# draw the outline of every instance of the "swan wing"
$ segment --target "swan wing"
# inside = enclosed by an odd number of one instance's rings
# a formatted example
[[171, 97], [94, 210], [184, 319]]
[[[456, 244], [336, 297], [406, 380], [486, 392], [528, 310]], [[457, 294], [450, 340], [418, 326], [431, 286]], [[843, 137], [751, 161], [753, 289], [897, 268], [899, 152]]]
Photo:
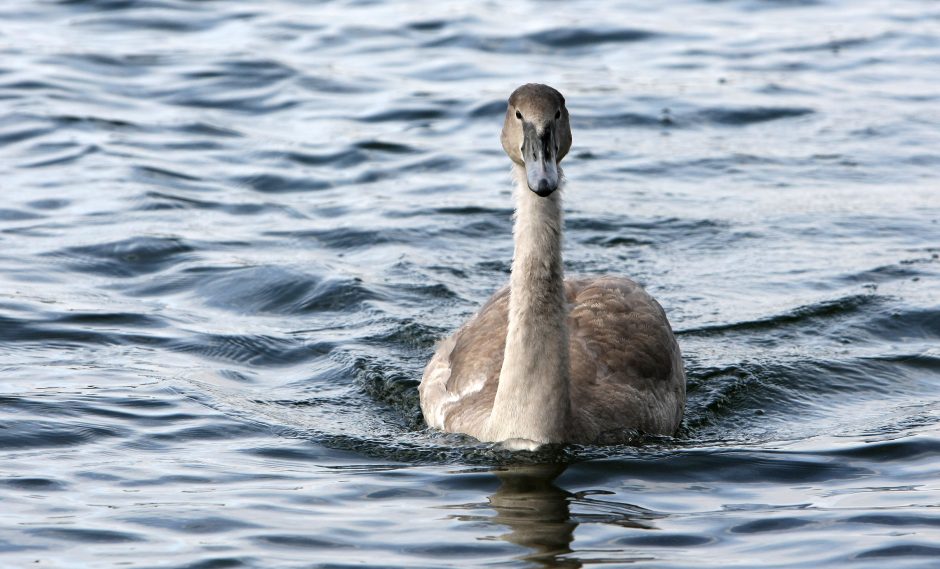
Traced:
[[425, 369], [419, 390], [422, 410], [429, 426], [451, 432], [463, 432], [479, 438], [492, 408], [503, 358], [508, 324], [509, 288], [505, 287], [493, 295], [474, 317], [456, 332], [439, 344], [432, 359]]
[[663, 309], [641, 286], [629, 279], [620, 276], [567, 281], [566, 291], [570, 305], [569, 320], [573, 429], [582, 439], [593, 440], [605, 431], [627, 428], [638, 429], [648, 433], [671, 434], [677, 429], [684, 411], [685, 393], [685, 378], [680, 351]]

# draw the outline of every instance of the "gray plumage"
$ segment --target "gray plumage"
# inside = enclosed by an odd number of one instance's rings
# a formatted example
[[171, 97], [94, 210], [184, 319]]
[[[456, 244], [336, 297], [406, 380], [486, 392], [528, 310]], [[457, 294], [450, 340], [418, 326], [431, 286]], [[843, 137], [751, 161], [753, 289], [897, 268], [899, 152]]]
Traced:
[[[420, 388], [422, 410], [429, 425], [450, 432], [465, 433], [484, 441], [516, 441], [519, 448], [533, 448], [548, 442], [592, 443], [628, 429], [671, 435], [680, 425], [685, 405], [685, 376], [679, 348], [662, 307], [634, 281], [619, 276], [564, 281], [561, 266], [561, 206], [558, 189], [564, 186], [559, 163], [572, 143], [564, 99], [556, 90], [540, 85], [525, 85], [512, 95], [503, 130], [503, 146], [515, 163], [517, 210], [514, 231], [516, 248], [510, 285], [497, 292], [467, 324], [441, 343], [426, 368]], [[527, 136], [538, 137], [534, 144], [520, 138]]]

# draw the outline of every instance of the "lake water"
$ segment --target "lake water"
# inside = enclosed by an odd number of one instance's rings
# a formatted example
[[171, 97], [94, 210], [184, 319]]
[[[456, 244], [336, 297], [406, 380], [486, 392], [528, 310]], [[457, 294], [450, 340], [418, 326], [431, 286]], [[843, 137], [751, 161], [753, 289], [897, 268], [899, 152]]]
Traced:
[[[80, 568], [539, 567], [938, 567], [940, 555], [940, 3], [923, 0], [461, 2], [88, 0], [9, 0], [0, 9], [0, 566]], [[567, 161], [565, 264], [569, 274], [625, 273], [644, 283], [666, 308], [683, 349], [689, 378], [688, 413], [677, 437], [638, 439], [635, 444], [513, 454], [423, 427], [415, 388], [434, 346], [506, 281], [512, 252], [509, 164], [497, 141], [507, 96], [530, 80], [551, 84], [567, 95], [575, 143]]]

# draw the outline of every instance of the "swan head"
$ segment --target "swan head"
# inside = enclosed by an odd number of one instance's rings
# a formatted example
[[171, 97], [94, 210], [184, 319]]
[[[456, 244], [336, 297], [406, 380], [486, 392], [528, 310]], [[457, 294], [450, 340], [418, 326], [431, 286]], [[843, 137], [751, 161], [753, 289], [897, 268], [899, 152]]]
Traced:
[[508, 107], [501, 135], [502, 146], [513, 162], [525, 168], [527, 183], [530, 190], [542, 197], [548, 196], [558, 188], [560, 180], [559, 164], [570, 149], [572, 139], [568, 112], [562, 94], [550, 86], [540, 84], [525, 84], [514, 91], [509, 98]]

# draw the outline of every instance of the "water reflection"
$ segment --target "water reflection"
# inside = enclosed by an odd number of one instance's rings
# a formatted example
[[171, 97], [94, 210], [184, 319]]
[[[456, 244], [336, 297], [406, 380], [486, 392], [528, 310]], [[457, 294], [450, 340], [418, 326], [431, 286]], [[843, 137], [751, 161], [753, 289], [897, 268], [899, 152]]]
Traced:
[[489, 520], [508, 527], [510, 531], [499, 538], [529, 549], [533, 552], [521, 558], [554, 567], [582, 567], [578, 560], [563, 556], [572, 552], [570, 545], [574, 538], [574, 531], [578, 523], [571, 518], [570, 500], [574, 495], [554, 484], [554, 480], [567, 468], [564, 464], [516, 466], [493, 472], [502, 482], [497, 491], [489, 497], [489, 503], [497, 514]]
[[[544, 464], [505, 467], [493, 472], [502, 484], [488, 499], [489, 505], [497, 514], [487, 519], [510, 529], [497, 538], [529, 549], [531, 553], [521, 556], [521, 560], [531, 561], [543, 566], [573, 568], [583, 566], [571, 547], [575, 530], [581, 523], [601, 523], [642, 530], [655, 529], [650, 521], [660, 516], [641, 507], [593, 499], [586, 496], [600, 493], [609, 494], [605, 491], [572, 493], [556, 485], [555, 481], [568, 467], [563, 464]], [[572, 506], [584, 511], [572, 515]]]
[[[938, 454], [940, 450], [940, 236], [940, 118], [936, 71], [940, 56], [940, 3], [935, 0], [600, 2], [513, 2], [510, 16], [491, 2], [214, 2], [86, 0], [0, 0], [0, 149], [4, 190], [0, 214], [0, 450], [2, 454], [0, 567], [158, 565], [164, 568], [254, 566], [618, 566], [654, 556], [659, 566], [926, 567], [937, 555]], [[679, 330], [690, 378], [686, 436], [678, 442], [653, 442], [651, 452], [623, 446], [582, 448], [560, 454], [569, 467], [494, 469], [512, 457], [424, 430], [415, 385], [436, 343], [505, 283], [512, 254], [509, 168], [496, 136], [509, 90], [523, 80], [543, 80], [563, 90], [571, 105], [577, 147], [569, 168], [566, 268], [571, 274], [625, 273], [652, 285]]]

